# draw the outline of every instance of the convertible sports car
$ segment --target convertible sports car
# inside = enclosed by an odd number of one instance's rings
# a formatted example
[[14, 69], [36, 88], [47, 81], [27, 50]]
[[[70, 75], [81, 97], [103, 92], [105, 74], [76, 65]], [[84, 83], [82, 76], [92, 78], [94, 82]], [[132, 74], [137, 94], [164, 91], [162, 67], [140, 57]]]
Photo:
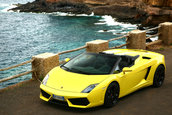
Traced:
[[165, 76], [165, 68], [166, 70], [164, 56], [160, 54], [148, 51], [142, 50], [117, 49], [112, 49], [114, 50], [109, 50], [98, 53], [85, 53], [81, 54], [70, 60], [69, 60], [64, 64], [60, 66], [56, 67], [49, 72], [43, 80], [40, 86], [41, 91], [40, 98], [45, 101], [52, 102], [60, 104], [67, 105], [70, 107], [85, 108], [96, 107], [94, 106], [104, 105], [108, 107], [114, 106], [120, 98], [141, 88], [149, 86], [158, 87], [162, 86]]

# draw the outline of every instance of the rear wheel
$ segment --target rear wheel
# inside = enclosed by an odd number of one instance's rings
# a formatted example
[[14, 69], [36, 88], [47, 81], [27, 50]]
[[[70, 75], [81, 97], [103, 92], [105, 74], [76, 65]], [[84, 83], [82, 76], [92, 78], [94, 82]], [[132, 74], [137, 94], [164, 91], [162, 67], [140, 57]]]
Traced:
[[165, 67], [163, 65], [159, 65], [156, 70], [154, 75], [153, 86], [154, 87], [158, 87], [162, 86], [165, 76]]
[[117, 104], [117, 103], [119, 99], [118, 100], [119, 94], [119, 86], [116, 82], [112, 82], [108, 87], [105, 94], [104, 105], [106, 107], [111, 107]]

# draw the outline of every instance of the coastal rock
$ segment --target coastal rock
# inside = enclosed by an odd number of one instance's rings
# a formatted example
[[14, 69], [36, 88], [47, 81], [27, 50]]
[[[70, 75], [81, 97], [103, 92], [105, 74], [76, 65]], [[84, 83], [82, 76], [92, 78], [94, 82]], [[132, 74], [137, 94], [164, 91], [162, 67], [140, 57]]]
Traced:
[[146, 4], [147, 2], [148, 6], [145, 7], [145, 11], [147, 12], [148, 16], [146, 20], [144, 22], [143, 20], [143, 25], [145, 26], [149, 26], [151, 25], [156, 26], [160, 23], [171, 21], [172, 21], [172, 0], [151, 0], [147, 1], [149, 0], [144, 0]]
[[172, 0], [144, 0], [142, 1], [152, 6], [163, 7], [172, 7]]
[[37, 0], [33, 2], [25, 4], [11, 10], [19, 10], [22, 12], [58, 12], [68, 12], [78, 14], [83, 14], [83, 13], [87, 14], [91, 14], [92, 11], [96, 15], [110, 15], [116, 18], [120, 21], [125, 21], [135, 23], [142, 23], [143, 26], [156, 26], [160, 23], [164, 22], [165, 21], [172, 21], [172, 0]]
[[[54, 12], [69, 12], [77, 14], [89, 14], [91, 13], [90, 9], [87, 5], [79, 3], [74, 3], [65, 1], [61, 1], [55, 0], [47, 2], [48, 1], [42, 0], [38, 0], [34, 1], [34, 2], [21, 5], [18, 7], [11, 9], [14, 11], [20, 10], [18, 11], [23, 12], [37, 12], [35, 13], [45, 12], [49, 13]], [[56, 2], [53, 2], [54, 1]]]
[[117, 20], [125, 22], [135, 23], [139, 23], [143, 21], [147, 16], [146, 12], [145, 12], [142, 10], [137, 9], [136, 7], [126, 6], [113, 5], [109, 5], [107, 6], [103, 6], [95, 7], [93, 10], [93, 12], [97, 15], [110, 15], [117, 18]]

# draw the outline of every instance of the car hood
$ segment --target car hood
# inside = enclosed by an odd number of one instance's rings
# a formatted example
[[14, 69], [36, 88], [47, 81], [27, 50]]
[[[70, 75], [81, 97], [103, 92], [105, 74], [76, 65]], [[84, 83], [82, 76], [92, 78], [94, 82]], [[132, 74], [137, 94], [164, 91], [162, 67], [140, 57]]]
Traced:
[[55, 68], [49, 72], [49, 78], [46, 85], [49, 87], [59, 90], [74, 92], [79, 92], [79, 93], [90, 85], [93, 84], [99, 83], [108, 77], [110, 76], [108, 75], [89, 75], [81, 74], [70, 72], [67, 71], [60, 68], [61, 67], [57, 67]]

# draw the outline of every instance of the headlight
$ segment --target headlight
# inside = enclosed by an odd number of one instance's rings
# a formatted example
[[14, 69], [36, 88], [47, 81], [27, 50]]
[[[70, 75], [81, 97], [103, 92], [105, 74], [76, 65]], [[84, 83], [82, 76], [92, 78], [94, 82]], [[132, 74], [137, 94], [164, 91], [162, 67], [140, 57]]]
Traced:
[[48, 81], [49, 75], [47, 74], [43, 80], [42, 83], [44, 85], [46, 85], [47, 81]]
[[99, 83], [90, 85], [81, 92], [83, 93], [88, 93], [92, 91], [98, 84]]

